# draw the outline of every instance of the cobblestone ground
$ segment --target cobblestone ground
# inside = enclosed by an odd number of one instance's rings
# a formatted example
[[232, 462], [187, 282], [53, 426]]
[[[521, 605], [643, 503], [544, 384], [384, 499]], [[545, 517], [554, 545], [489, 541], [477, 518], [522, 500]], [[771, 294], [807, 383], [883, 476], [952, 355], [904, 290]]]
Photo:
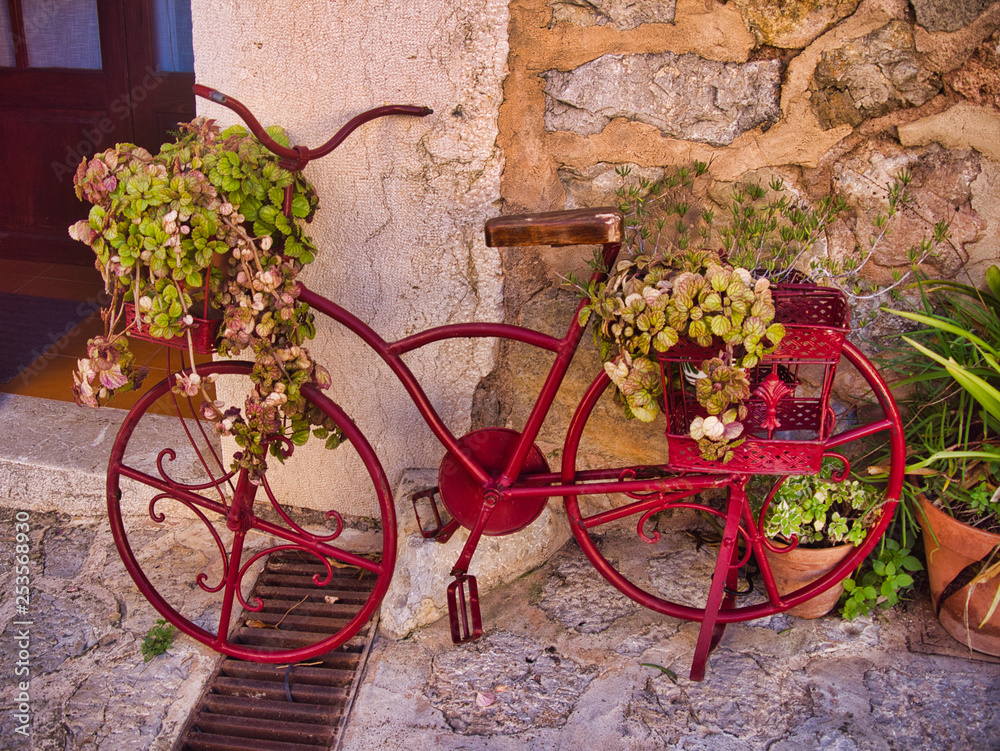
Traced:
[[[883, 618], [861, 618], [849, 623], [834, 615], [811, 621], [780, 615], [730, 626], [711, 660], [703, 683], [688, 680], [698, 627], [633, 606], [595, 573], [573, 541], [546, 565], [510, 585], [483, 596], [484, 637], [474, 644], [451, 645], [447, 624], [441, 621], [403, 641], [377, 640], [342, 748], [357, 751], [394, 747], [478, 750], [609, 748], [732, 751], [823, 749], [852, 751], [1000, 751], [1000, 659], [973, 659], [937, 627], [929, 607], [920, 600]], [[675, 599], [698, 604], [699, 569], [710, 575], [713, 550], [682, 550], [680, 536], [663, 535], [663, 553], [649, 558], [649, 577]], [[628, 568], [628, 538], [604, 538], [604, 554]]]
[[[0, 622], [3, 630], [0, 653], [5, 678], [0, 687], [0, 748], [12, 751], [107, 751], [169, 749], [215, 664], [217, 655], [192, 640], [179, 636], [167, 653], [145, 663], [139, 646], [159, 616], [139, 594], [119, 558], [105, 520], [73, 520], [59, 513], [28, 514], [30, 602], [26, 613], [19, 613], [14, 597], [15, 572], [11, 566], [0, 568]], [[167, 531], [151, 531], [142, 541], [153, 555], [171, 551], [171, 572], [179, 582], [194, 578], [203, 569], [207, 558], [199, 551], [177, 543], [189, 525], [181, 524]], [[15, 512], [0, 507], [0, 541], [5, 556], [16, 552]], [[18, 731], [25, 724], [10, 707], [19, 707], [20, 682], [26, 680], [30, 736]], [[20, 650], [26, 640], [28, 658]], [[26, 673], [15, 675], [19, 663]]]
[[[620, 596], [597, 575], [572, 541], [545, 565], [513, 583], [483, 595], [484, 638], [475, 643], [454, 647], [444, 620], [400, 642], [378, 637], [343, 742], [348, 751], [390, 748], [492, 750], [607, 748], [640, 750], [666, 748], [724, 751], [832, 749], [839, 751], [1000, 751], [1000, 660], [974, 659], [940, 630], [922, 599], [883, 618], [802, 620], [780, 615], [729, 627], [700, 684], [687, 679], [698, 626], [657, 615]], [[139, 650], [143, 637], [159, 617], [137, 592], [118, 556], [105, 522], [48, 513], [29, 517], [31, 600], [28, 614], [17, 612], [14, 567], [0, 569], [0, 622], [3, 628], [0, 656], [7, 678], [0, 687], [0, 749], [43, 751], [169, 750], [215, 663], [215, 654], [180, 635], [166, 654], [146, 663]], [[203, 570], [212, 575], [212, 551], [200, 545], [189, 522], [139, 537], [145, 555], [162, 557], [165, 571], [184, 588]], [[711, 557], [683, 550], [679, 536], [663, 535], [664, 552], [650, 558], [649, 575], [679, 599], [696, 591], [697, 573]], [[19, 735], [17, 665], [21, 648], [17, 632], [28, 629], [30, 738]], [[610, 535], [602, 543], [608, 557], [630, 567], [628, 540]], [[11, 552], [16, 548], [14, 513], [0, 508], [0, 542]], [[192, 608], [202, 607], [193, 591]]]

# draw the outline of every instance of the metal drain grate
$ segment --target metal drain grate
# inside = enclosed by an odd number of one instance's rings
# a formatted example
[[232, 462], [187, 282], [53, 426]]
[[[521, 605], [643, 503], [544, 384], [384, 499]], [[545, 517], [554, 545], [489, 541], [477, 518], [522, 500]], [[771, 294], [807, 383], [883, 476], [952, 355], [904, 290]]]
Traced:
[[[334, 746], [350, 708], [375, 628], [371, 622], [352, 639], [334, 651], [292, 667], [242, 661], [227, 657], [222, 660], [174, 746], [174, 751], [328, 751]], [[265, 603], [262, 612], [244, 613], [235, 641], [263, 648], [288, 648], [315, 643], [317, 633], [332, 633], [345, 625], [354, 615], [374, 585], [375, 577], [352, 568], [334, 569], [334, 581], [321, 589], [315, 586], [311, 577], [326, 573], [320, 563], [286, 550], [270, 555], [253, 591]], [[325, 601], [328, 595], [336, 596], [336, 602]], [[265, 627], [247, 626], [257, 621]], [[280, 623], [280, 629], [266, 627]]]

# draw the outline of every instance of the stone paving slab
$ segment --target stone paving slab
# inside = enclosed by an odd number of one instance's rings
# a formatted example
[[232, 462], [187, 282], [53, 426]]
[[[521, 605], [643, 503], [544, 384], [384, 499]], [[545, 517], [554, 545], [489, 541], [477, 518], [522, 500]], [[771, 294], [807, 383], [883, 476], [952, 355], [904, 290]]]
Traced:
[[923, 621], [934, 618], [922, 600], [884, 617], [845, 621], [835, 616], [809, 621], [782, 615], [730, 626], [709, 664], [706, 680], [698, 684], [687, 679], [699, 627], [631, 606], [593, 572], [572, 540], [558, 556], [526, 577], [483, 596], [484, 638], [476, 643], [452, 646], [446, 621], [441, 621], [400, 642], [377, 638], [343, 742], [343, 751], [365, 751], [389, 748], [486, 750], [606, 748], [643, 750], [663, 748], [722, 751], [833, 749], [840, 751], [920, 750], [993, 751], [1000, 749], [1000, 664], [993, 660], [920, 653], [907, 647], [911, 639], [924, 633]]
[[[12, 566], [0, 567], [0, 660], [4, 679], [0, 685], [0, 748], [10, 751], [169, 751], [217, 661], [217, 654], [193, 640], [178, 635], [168, 653], [144, 663], [140, 648], [145, 635], [160, 617], [138, 592], [118, 556], [104, 519], [74, 519], [58, 512], [28, 513], [31, 599], [27, 614], [18, 614], [13, 596], [16, 575]], [[0, 503], [0, 545], [6, 559], [15, 553], [15, 509]], [[23, 724], [16, 711], [21, 680], [27, 682], [30, 736], [17, 731]], [[21, 652], [24, 631], [28, 636], [27, 660]], [[16, 675], [19, 666], [27, 673]]]

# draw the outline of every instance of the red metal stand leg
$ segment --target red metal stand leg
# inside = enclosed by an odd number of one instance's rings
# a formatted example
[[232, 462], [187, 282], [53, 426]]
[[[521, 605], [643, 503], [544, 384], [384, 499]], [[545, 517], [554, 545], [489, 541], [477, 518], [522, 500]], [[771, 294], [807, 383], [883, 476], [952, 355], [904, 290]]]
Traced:
[[700, 681], [704, 679], [708, 656], [720, 641], [726, 625], [717, 621], [720, 609], [732, 606], [733, 596], [726, 593], [726, 589], [734, 590], [737, 578], [735, 564], [738, 552], [739, 527], [746, 499], [744, 488], [745, 480], [736, 481], [730, 485], [726, 523], [701, 627], [693, 660], [690, 677], [691, 681]]

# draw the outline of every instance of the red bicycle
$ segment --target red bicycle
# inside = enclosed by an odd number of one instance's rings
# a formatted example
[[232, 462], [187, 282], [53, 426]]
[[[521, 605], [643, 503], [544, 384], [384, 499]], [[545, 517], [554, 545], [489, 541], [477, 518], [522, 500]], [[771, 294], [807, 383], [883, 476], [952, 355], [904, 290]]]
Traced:
[[[610, 399], [608, 375], [600, 369], [581, 398], [567, 429], [559, 467], [553, 471], [535, 441], [586, 331], [573, 315], [562, 339], [511, 324], [476, 322], [439, 326], [390, 343], [354, 314], [303, 285], [299, 299], [362, 339], [394, 372], [444, 450], [437, 487], [416, 494], [413, 503], [433, 512], [439, 522], [423, 534], [442, 540], [460, 528], [470, 530], [447, 590], [453, 638], [457, 643], [477, 638], [482, 631], [476, 582], [467, 569], [482, 535], [506, 535], [529, 526], [552, 498], [563, 499], [575, 538], [592, 564], [614, 587], [643, 606], [665, 615], [702, 623], [691, 678], [702, 679], [707, 659], [727, 624], [775, 614], [812, 599], [849, 575], [872, 550], [892, 518], [902, 483], [904, 446], [899, 415], [887, 385], [864, 355], [847, 340], [847, 304], [833, 291], [793, 284], [776, 288], [777, 319], [789, 329], [784, 343], [754, 371], [748, 439], [727, 465], [702, 460], [685, 432], [695, 405], [686, 393], [680, 369], [704, 356], [695, 345], [676, 346], [662, 359], [667, 421], [663, 463], [653, 466], [585, 466], [580, 443], [596, 432], [595, 415], [602, 398]], [[351, 484], [366, 483], [381, 518], [367, 527], [346, 523], [332, 488], [325, 530], [294, 517], [279, 488], [266, 474], [260, 486], [228, 468], [216, 439], [198, 418], [196, 406], [172, 392], [173, 374], [150, 389], [128, 414], [115, 442], [108, 470], [108, 512], [119, 553], [141, 592], [168, 621], [190, 636], [227, 655], [259, 662], [294, 662], [325, 653], [349, 641], [371, 618], [388, 588], [396, 560], [397, 529], [392, 490], [374, 449], [354, 422], [330, 396], [313, 387], [302, 388], [307, 398], [338, 426], [345, 438], [338, 450], [355, 456]], [[829, 573], [789, 594], [780, 595], [766, 553], [780, 550], [763, 535], [763, 509], [753, 507], [747, 493], [755, 475], [816, 474], [824, 460], [840, 462], [839, 479], [848, 476], [856, 446], [882, 433], [890, 448], [882, 511], [863, 542]], [[491, 337], [516, 341], [556, 355], [523, 429], [487, 428], [458, 437], [448, 429], [402, 356], [434, 342], [461, 337]], [[704, 600], [693, 602], [670, 593], [655, 565], [662, 553], [654, 516], [672, 509], [697, 509], [722, 521], [721, 542]], [[600, 208], [495, 218], [486, 224], [487, 246], [601, 245], [605, 268], [612, 268], [621, 246], [624, 220], [616, 209]], [[246, 595], [248, 573], [265, 558], [290, 552], [309, 559], [320, 568], [312, 578], [320, 591], [269, 613], [260, 600]], [[155, 526], [168, 522], [167, 509], [180, 506], [200, 521], [205, 533], [200, 555], [208, 561], [194, 582], [179, 582], [156, 544]], [[359, 125], [385, 115], [423, 116], [430, 111], [414, 107], [382, 107], [357, 116], [320, 149], [286, 148], [273, 141], [242, 103], [200, 85], [195, 92], [238, 113], [262, 143], [298, 168], [332, 151]], [[310, 604], [345, 566], [357, 581], [356, 596], [338, 596], [341, 620], [335, 633], [317, 633], [310, 621]], [[231, 396], [246, 389], [253, 363], [221, 361], [197, 366], [201, 376], [214, 375], [217, 390]], [[868, 391], [862, 406], [837, 417], [829, 404], [833, 378], [853, 369], [856, 387]], [[650, 566], [616, 565], [617, 556], [605, 555], [599, 538], [631, 529], [629, 544], [642, 547]], [[267, 625], [280, 624], [288, 639], [277, 647], [261, 647], [237, 616], [240, 608]], [[752, 602], [741, 602], [740, 581], [754, 560], [764, 589]], [[288, 443], [284, 463], [294, 466], [303, 463]], [[248, 546], [248, 537], [259, 533], [269, 540], [263, 547]], [[452, 517], [440, 523], [439, 500]]]

